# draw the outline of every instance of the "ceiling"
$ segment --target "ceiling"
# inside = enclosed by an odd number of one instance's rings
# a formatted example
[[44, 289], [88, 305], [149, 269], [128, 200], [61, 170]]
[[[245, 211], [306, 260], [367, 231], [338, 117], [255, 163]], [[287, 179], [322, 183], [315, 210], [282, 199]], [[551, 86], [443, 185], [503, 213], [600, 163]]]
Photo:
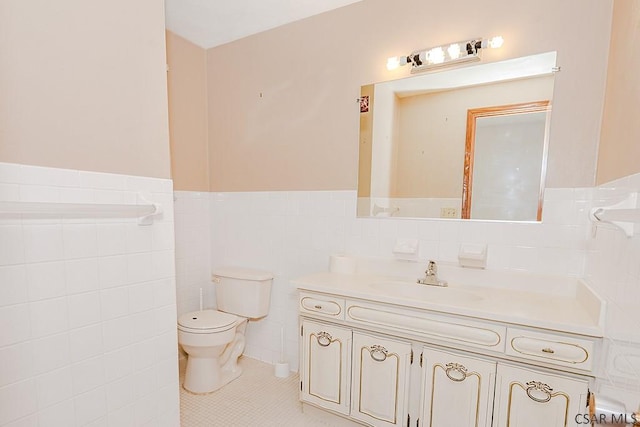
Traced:
[[314, 15], [344, 6], [362, 0], [165, 0], [166, 14], [166, 28], [182, 37], [203, 48], [207, 49], [216, 46]]

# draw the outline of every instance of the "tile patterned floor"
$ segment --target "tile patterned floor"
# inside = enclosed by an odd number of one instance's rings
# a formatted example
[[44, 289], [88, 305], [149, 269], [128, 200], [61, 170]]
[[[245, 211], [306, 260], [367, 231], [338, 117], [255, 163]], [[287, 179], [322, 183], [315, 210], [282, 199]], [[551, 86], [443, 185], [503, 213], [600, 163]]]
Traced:
[[[298, 399], [299, 380], [297, 375], [292, 373], [289, 377], [284, 379], [275, 377], [273, 366], [253, 359], [242, 357], [239, 362], [243, 369], [243, 373], [239, 378], [213, 393], [206, 395], [194, 395], [181, 388], [180, 394], [181, 402], [181, 427], [229, 427], [233, 426], [252, 427], [307, 427], [322, 427], [333, 426], [332, 421], [302, 413], [302, 407]], [[184, 363], [180, 363], [181, 384], [184, 373]]]

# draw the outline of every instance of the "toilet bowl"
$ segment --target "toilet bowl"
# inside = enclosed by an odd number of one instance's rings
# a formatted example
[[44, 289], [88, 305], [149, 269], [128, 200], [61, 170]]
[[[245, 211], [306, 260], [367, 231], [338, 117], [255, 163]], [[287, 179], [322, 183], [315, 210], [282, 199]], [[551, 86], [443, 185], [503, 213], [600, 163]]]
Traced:
[[199, 394], [213, 392], [236, 378], [242, 373], [241, 369], [237, 364], [238, 357], [242, 354], [245, 345], [244, 332], [247, 320], [234, 315], [213, 310], [204, 310], [183, 314], [178, 318], [178, 341], [188, 355], [188, 359], [183, 386], [187, 391]]
[[236, 362], [245, 349], [245, 332], [248, 320], [264, 317], [268, 314], [271, 283], [274, 276], [270, 273], [238, 268], [227, 268], [214, 271], [214, 279], [219, 310], [204, 310], [191, 312], [180, 315], [178, 319], [178, 342], [187, 355], [187, 364], [183, 388], [190, 392], [200, 394], [213, 392], [241, 375], [242, 371]]

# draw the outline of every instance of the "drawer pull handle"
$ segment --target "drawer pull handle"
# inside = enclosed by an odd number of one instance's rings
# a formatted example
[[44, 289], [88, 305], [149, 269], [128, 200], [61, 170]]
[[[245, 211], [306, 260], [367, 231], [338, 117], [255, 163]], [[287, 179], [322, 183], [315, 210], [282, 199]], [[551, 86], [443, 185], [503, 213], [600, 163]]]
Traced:
[[385, 361], [388, 355], [388, 351], [385, 347], [378, 345], [374, 345], [371, 347], [370, 354], [372, 359], [378, 362], [380, 362]]
[[526, 383], [527, 386], [526, 391], [527, 395], [533, 400], [539, 403], [546, 403], [551, 400], [552, 394], [553, 389], [547, 384], [541, 382], [535, 381], [531, 381]]
[[461, 382], [465, 380], [467, 376], [467, 368], [463, 365], [456, 363], [447, 363], [445, 373], [447, 377], [453, 381], [457, 382]]
[[322, 305], [317, 304], [319, 305], [314, 305], [314, 308], [320, 310], [322, 309]]
[[541, 351], [545, 353], [552, 354], [556, 353], [555, 352], [553, 349], [549, 348], [543, 348]]
[[331, 343], [333, 340], [332, 336], [328, 333], [323, 331], [318, 333], [317, 337], [316, 337], [318, 345], [322, 347], [328, 347]]

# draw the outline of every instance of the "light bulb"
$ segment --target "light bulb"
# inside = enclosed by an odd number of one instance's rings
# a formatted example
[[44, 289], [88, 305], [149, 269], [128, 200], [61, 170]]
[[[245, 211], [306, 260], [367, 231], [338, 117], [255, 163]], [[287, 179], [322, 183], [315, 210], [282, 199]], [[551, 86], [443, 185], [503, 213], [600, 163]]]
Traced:
[[428, 59], [430, 63], [437, 64], [444, 62], [445, 56], [444, 52], [442, 48], [443, 47], [438, 47], [431, 49], [428, 53]]
[[499, 48], [503, 45], [504, 41], [503, 37], [501, 36], [494, 36], [488, 40], [489, 47], [494, 48]]
[[447, 50], [448, 54], [451, 59], [457, 59], [460, 57], [460, 53], [461, 51], [460, 46], [458, 43], [454, 43], [449, 46]]
[[389, 70], [393, 70], [399, 67], [400, 65], [400, 59], [397, 57], [389, 57], [387, 61], [387, 69]]

